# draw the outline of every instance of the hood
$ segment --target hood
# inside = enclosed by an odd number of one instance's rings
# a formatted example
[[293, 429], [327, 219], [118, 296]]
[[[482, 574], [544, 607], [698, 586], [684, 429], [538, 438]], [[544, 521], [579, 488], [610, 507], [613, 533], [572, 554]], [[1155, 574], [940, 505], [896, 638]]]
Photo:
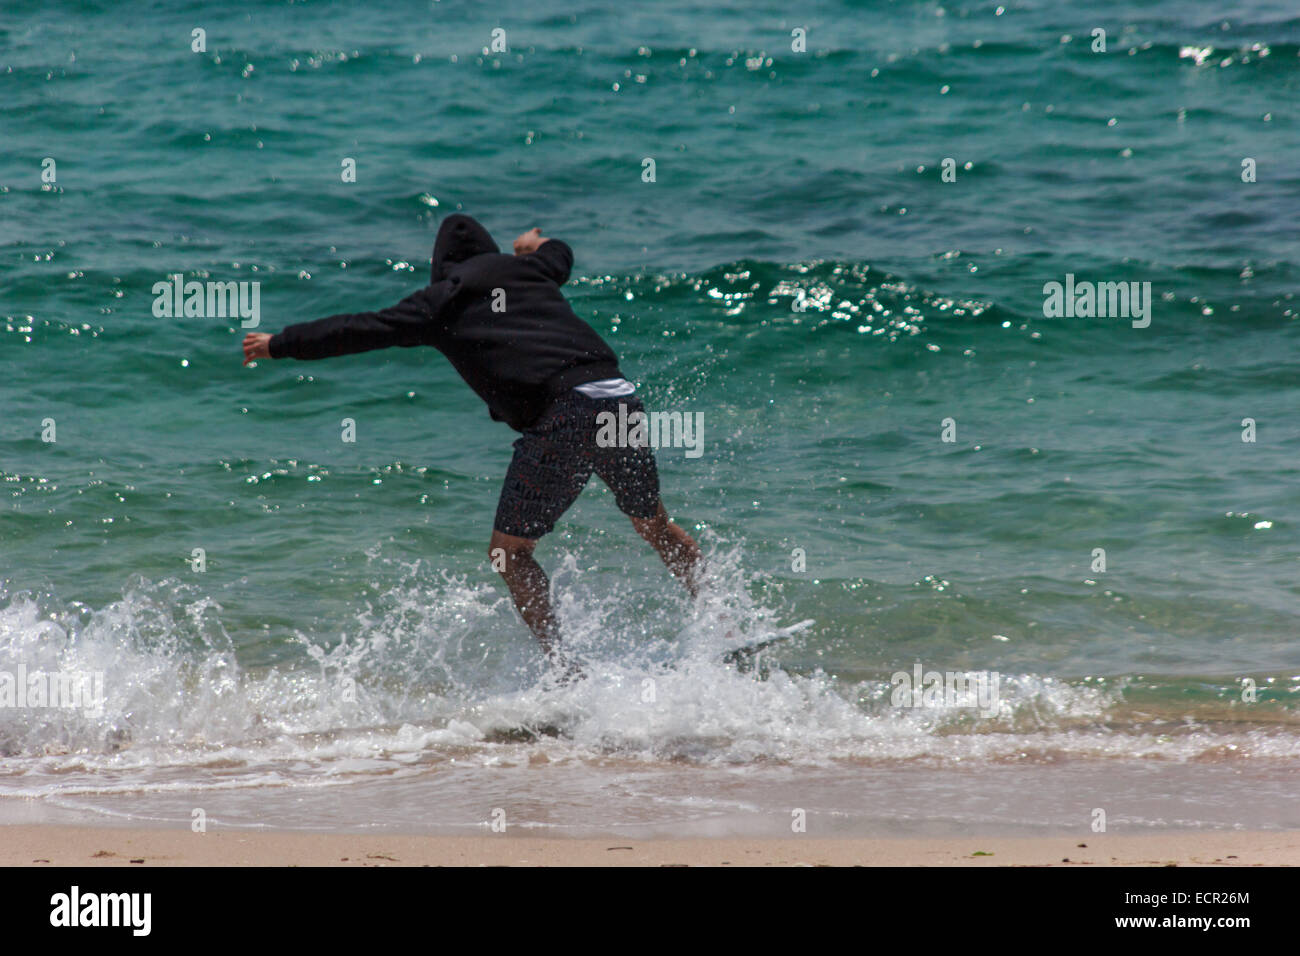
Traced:
[[485, 228], [472, 217], [462, 214], [452, 214], [443, 221], [439, 229], [433, 249], [431, 267], [431, 283], [436, 283], [445, 278], [449, 267], [478, 255], [501, 252]]

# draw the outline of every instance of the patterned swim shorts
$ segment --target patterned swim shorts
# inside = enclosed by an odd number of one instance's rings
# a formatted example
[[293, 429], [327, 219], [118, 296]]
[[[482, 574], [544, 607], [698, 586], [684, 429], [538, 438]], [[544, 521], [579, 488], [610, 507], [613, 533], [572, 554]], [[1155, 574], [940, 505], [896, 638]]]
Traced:
[[571, 389], [559, 398], [513, 443], [514, 455], [506, 475], [494, 523], [496, 532], [534, 540], [551, 531], [562, 514], [574, 503], [594, 471], [613, 491], [618, 508], [630, 517], [647, 518], [656, 515], [659, 505], [659, 481], [653, 451], [650, 447], [602, 446], [596, 441], [600, 426], [596, 417], [603, 412], [612, 413], [617, 421], [620, 403], [625, 406], [624, 417], [645, 409], [636, 395], [595, 399]]

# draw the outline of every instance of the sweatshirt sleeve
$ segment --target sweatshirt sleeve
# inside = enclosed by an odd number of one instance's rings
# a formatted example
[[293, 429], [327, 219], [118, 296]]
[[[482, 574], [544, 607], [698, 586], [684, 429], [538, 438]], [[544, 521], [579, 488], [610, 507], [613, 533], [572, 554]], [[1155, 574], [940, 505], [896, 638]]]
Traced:
[[442, 310], [454, 293], [451, 281], [446, 281], [422, 289], [389, 308], [376, 312], [336, 315], [313, 321], [290, 325], [271, 338], [268, 348], [272, 358], [321, 359], [394, 346], [409, 347], [427, 343]]
[[561, 286], [568, 281], [573, 263], [573, 252], [567, 244], [560, 240], [551, 238], [546, 241], [535, 251], [529, 254], [529, 258], [533, 259], [541, 268], [545, 275]]

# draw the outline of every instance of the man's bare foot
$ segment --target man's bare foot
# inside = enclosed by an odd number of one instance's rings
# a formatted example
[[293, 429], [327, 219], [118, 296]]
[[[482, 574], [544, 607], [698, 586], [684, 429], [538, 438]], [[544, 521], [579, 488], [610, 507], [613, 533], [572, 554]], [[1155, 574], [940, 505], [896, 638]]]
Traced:
[[551, 673], [557, 686], [564, 687], [570, 686], [587, 677], [585, 670], [572, 658], [567, 655], [561, 650], [556, 649], [547, 656], [551, 665]]

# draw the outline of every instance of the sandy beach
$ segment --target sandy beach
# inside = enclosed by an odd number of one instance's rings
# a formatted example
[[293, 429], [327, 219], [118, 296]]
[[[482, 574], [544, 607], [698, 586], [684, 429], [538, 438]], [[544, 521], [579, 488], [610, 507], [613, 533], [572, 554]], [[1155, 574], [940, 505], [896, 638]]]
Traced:
[[1090, 837], [903, 838], [667, 839], [651, 840], [519, 837], [507, 835], [453, 837], [422, 835], [309, 834], [282, 832], [213, 832], [198, 834], [185, 830], [28, 825], [0, 827], [0, 866], [762, 866], [1271, 866], [1300, 864], [1300, 832], [1178, 832], [1150, 835], [1094, 835]]

